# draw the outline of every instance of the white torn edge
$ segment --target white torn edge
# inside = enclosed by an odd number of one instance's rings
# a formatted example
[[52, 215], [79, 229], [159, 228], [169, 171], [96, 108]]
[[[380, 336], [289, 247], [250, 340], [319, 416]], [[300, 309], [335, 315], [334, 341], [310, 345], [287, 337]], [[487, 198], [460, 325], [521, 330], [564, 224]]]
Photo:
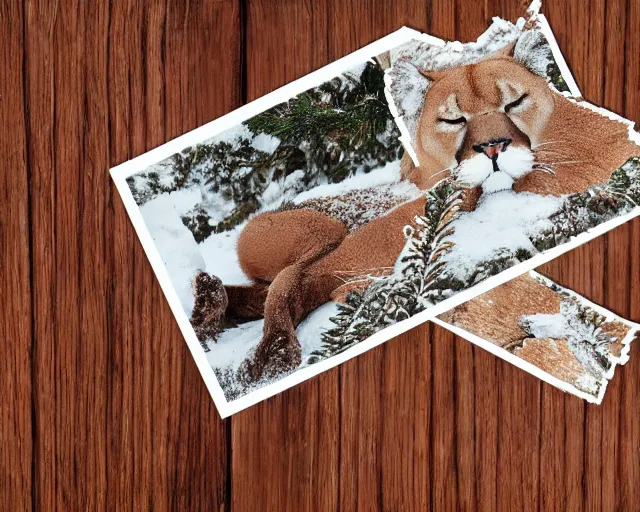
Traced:
[[492, 343], [464, 329], [447, 323], [437, 318], [433, 318], [433, 322], [460, 337], [476, 345], [547, 383], [563, 391], [579, 397], [591, 403], [600, 404], [605, 393], [608, 381], [606, 380], [602, 383], [597, 397], [584, 392], [572, 385], [544, 371], [531, 363]]
[[606, 317], [607, 322], [616, 321], [628, 326], [629, 330], [622, 342], [624, 346], [620, 358], [615, 358], [611, 367], [604, 377], [597, 397], [587, 393], [568, 383], [550, 374], [533, 364], [497, 345], [465, 329], [448, 323], [436, 317], [432, 319], [434, 323], [467, 340], [549, 384], [561, 390], [582, 398], [591, 403], [600, 405], [605, 394], [607, 385], [613, 376], [617, 365], [624, 365], [629, 358], [630, 343], [634, 340], [640, 330], [640, 324], [627, 320], [604, 308], [592, 302], [573, 291], [561, 286], [535, 271], [532, 270], [528, 272], [531, 277], [540, 281], [547, 286], [556, 286], [561, 290], [579, 301], [586, 306]]
[[539, 26], [541, 31], [547, 40], [551, 48], [554, 59], [569, 89], [572, 96], [576, 98], [582, 98], [582, 94], [576, 83], [574, 78], [568, 67], [568, 66], [560, 49], [554, 34], [546, 18], [542, 13], [538, 15]]
[[328, 370], [389, 340], [445, 312], [565, 253], [640, 215], [640, 206], [625, 215], [601, 224], [575, 237], [570, 241], [518, 264], [406, 320], [385, 328], [364, 341], [337, 355], [296, 371], [274, 383], [254, 391], [232, 402], [228, 402], [185, 313], [158, 251], [136, 203], [126, 182], [126, 178], [190, 146], [208, 139], [294, 96], [323, 83], [347, 70], [356, 64], [370, 59], [414, 38], [427, 38], [431, 42], [436, 39], [405, 27], [353, 53], [278, 89], [232, 112], [111, 169], [110, 172], [129, 216], [175, 318], [221, 417], [225, 418]]
[[534, 18], [538, 16], [542, 6], [542, 1], [540, 0], [533, 0], [527, 9], [526, 13], [530, 18]]

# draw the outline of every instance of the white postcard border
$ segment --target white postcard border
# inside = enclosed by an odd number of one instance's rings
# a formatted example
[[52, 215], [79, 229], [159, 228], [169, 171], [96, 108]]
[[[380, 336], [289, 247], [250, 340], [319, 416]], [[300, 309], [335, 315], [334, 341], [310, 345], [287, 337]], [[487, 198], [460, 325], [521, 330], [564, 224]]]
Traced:
[[[640, 206], [625, 215], [599, 225], [575, 237], [571, 241], [539, 254], [441, 302], [428, 310], [381, 330], [366, 340], [336, 355], [307, 367], [297, 370], [277, 381], [249, 393], [229, 403], [183, 309], [166, 268], [127, 183], [126, 178], [151, 166], [190, 146], [209, 139], [298, 94], [317, 86], [355, 66], [410, 40], [416, 38], [432, 37], [409, 28], [404, 27], [322, 68], [284, 86], [234, 111], [111, 169], [110, 172], [141, 243], [200, 372], [222, 418], [226, 417], [277, 394], [365, 352], [429, 320], [440, 323], [435, 317], [442, 313], [539, 266], [561, 255], [640, 215]], [[546, 34], [551, 45], [557, 49], [554, 53], [565, 80], [572, 90], [579, 92], [561, 56], [554, 38]], [[533, 374], [526, 362], [518, 358], [513, 364]], [[593, 106], [604, 115], [613, 115], [606, 110]]]

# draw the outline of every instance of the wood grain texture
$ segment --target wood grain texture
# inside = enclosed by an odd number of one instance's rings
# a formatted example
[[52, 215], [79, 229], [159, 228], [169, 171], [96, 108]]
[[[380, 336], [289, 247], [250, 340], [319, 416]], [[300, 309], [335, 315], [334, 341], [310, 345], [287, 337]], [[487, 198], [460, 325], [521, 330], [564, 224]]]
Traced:
[[[419, 511], [570, 510], [635, 510], [640, 477], [640, 363], [633, 349], [630, 363], [619, 369], [600, 408], [567, 395], [437, 327], [423, 326], [225, 421], [220, 421], [107, 172], [113, 166], [192, 129], [405, 25], [446, 38], [474, 39], [494, 15], [516, 18], [528, 2], [519, 0], [285, 0], [179, 0], [175, 2], [6, 0], [0, 4], [0, 125], [1, 129], [0, 218], [0, 332], [3, 345], [0, 426], [0, 509], [13, 510], [352, 510]], [[640, 4], [633, 0], [558, 0], [543, 7], [585, 97], [640, 122]], [[636, 220], [542, 267], [542, 273], [622, 315], [640, 322], [640, 221]]]
[[24, 92], [24, 9], [19, 1], [0, 3], [0, 40], [2, 46], [0, 72], [0, 154], [3, 168], [0, 172], [0, 303], [0, 339], [3, 345], [3, 356], [0, 363], [0, 479], [0, 503], [10, 503], [17, 509], [28, 509], [31, 505], [34, 449], [31, 428], [33, 419], [31, 374], [33, 370], [31, 354], [32, 349], [30, 241], [26, 115]]

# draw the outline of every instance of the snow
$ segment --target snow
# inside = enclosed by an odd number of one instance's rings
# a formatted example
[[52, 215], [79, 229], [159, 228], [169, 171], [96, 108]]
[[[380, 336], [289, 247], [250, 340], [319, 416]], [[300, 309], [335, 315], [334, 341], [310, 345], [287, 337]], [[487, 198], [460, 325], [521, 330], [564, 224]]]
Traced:
[[519, 249], [528, 250], [532, 255], [537, 252], [531, 241], [535, 235], [552, 227], [549, 217], [560, 209], [564, 201], [563, 197], [545, 196], [527, 192], [515, 193], [511, 189], [490, 194], [483, 195], [475, 211], [462, 213], [451, 225], [455, 229], [454, 233], [445, 239], [454, 243], [451, 250], [443, 255], [442, 261], [447, 263], [450, 274], [466, 282], [476, 271], [481, 264], [504, 255], [505, 251], [512, 255]]
[[351, 90], [358, 82], [359, 78], [369, 62], [373, 62], [370, 60], [366, 60], [352, 67], [344, 73], [344, 77], [348, 79], [342, 79], [341, 87], [341, 91], [346, 89]]
[[523, 315], [522, 322], [526, 323], [528, 332], [536, 338], [543, 338], [566, 339], [570, 337], [574, 332], [564, 314], [559, 313], [553, 314], [545, 314]]
[[512, 188], [514, 181], [510, 175], [502, 171], [497, 172], [492, 172], [485, 180], [482, 184], [482, 189], [483, 193], [492, 193], [504, 190], [508, 190]]
[[194, 305], [194, 299], [191, 285], [191, 281], [197, 271], [205, 268], [205, 263], [199, 251], [198, 246], [191, 232], [182, 222], [174, 204], [174, 194], [161, 194], [140, 207], [140, 211], [145, 221], [148, 230], [164, 263], [169, 276], [186, 314], [190, 316]]
[[280, 139], [271, 135], [263, 133], [260, 133], [254, 137], [251, 143], [251, 145], [253, 148], [270, 154], [274, 152], [280, 144]]
[[345, 179], [338, 183], [320, 185], [299, 194], [292, 200], [296, 205], [308, 200], [323, 197], [332, 197], [342, 195], [355, 190], [378, 187], [384, 185], [395, 184], [399, 185], [397, 189], [400, 194], [404, 194], [409, 190], [406, 186], [407, 182], [401, 182], [400, 167], [400, 160], [389, 163], [368, 173], [360, 173]]
[[213, 144], [219, 142], [225, 142], [233, 145], [244, 139], [249, 139], [253, 137], [253, 133], [251, 131], [246, 125], [241, 123], [230, 128], [214, 136], [210, 139], [204, 142], [204, 144]]
[[[165, 193], [158, 197], [168, 198], [173, 206], [173, 210], [175, 210], [179, 216], [183, 215], [194, 208], [202, 199], [202, 195], [199, 190], [186, 188], [169, 193]], [[164, 205], [168, 204], [167, 199], [163, 199], [160, 204]]]
[[296, 330], [296, 334], [301, 345], [303, 366], [314, 351], [319, 350], [322, 346], [320, 333], [324, 332], [335, 327], [330, 319], [338, 314], [338, 305], [334, 302], [328, 302], [316, 309], [300, 324]]
[[296, 170], [287, 176], [276, 181], [271, 181], [262, 194], [261, 201], [262, 205], [260, 212], [278, 209], [284, 202], [293, 200], [299, 192], [304, 188], [303, 180], [306, 173], [302, 170]]
[[207, 359], [212, 367], [217, 368], [229, 368], [233, 370], [237, 370], [248, 355], [261, 339], [264, 321], [261, 320], [244, 323], [235, 328], [227, 329], [220, 334], [216, 342], [209, 344], [210, 351], [206, 353]]
[[244, 123], [240, 123], [218, 134], [203, 142], [203, 144], [214, 144], [220, 142], [225, 142], [229, 144], [234, 145], [245, 139], [250, 139], [252, 147], [258, 150], [271, 153], [278, 147], [281, 141], [276, 137], [263, 133], [255, 135]]
[[532, 16], [537, 16], [542, 6], [542, 1], [540, 0], [533, 0], [527, 9], [527, 14], [528, 14]]
[[[606, 374], [610, 367], [615, 365], [612, 355], [607, 348], [607, 343], [616, 340], [601, 335], [601, 329], [580, 320], [579, 309], [575, 301], [565, 300], [560, 305], [560, 312], [555, 314], [544, 314], [522, 315], [521, 324], [529, 334], [537, 338], [545, 338], [566, 339], [570, 349], [584, 370], [577, 383], [583, 390], [596, 394], [606, 378]], [[608, 361], [609, 367], [603, 365], [602, 360]]]
[[203, 190], [201, 194], [202, 200], [199, 204], [204, 207], [209, 215], [209, 225], [214, 225], [222, 221], [233, 212], [236, 207], [235, 201], [226, 199], [219, 193], [214, 193]]
[[292, 189], [298, 186], [300, 182], [305, 176], [305, 170], [296, 170], [285, 178], [283, 185], [285, 190]]
[[205, 207], [207, 211], [210, 215], [209, 224], [214, 225], [223, 220], [232, 213], [236, 207], [236, 203], [232, 200], [227, 200], [219, 193], [207, 191], [205, 187], [192, 187], [178, 190], [168, 193], [171, 197], [175, 209], [180, 216], [187, 216], [198, 206]]
[[385, 76], [385, 83], [390, 93], [388, 100], [393, 106], [394, 115], [396, 114], [401, 117], [407, 128], [412, 139], [417, 131], [418, 122], [422, 112], [425, 96], [430, 84], [430, 80], [424, 76], [412, 62], [407, 58], [402, 58], [396, 62], [392, 68], [388, 70]]
[[[236, 371], [259, 343], [262, 337], [264, 320], [257, 320], [242, 324], [235, 328], [227, 329], [221, 334], [216, 342], [209, 345], [210, 351], [206, 355], [209, 362], [214, 368], [229, 369]], [[322, 348], [320, 333], [333, 327], [335, 327], [329, 319], [337, 314], [337, 303], [329, 302], [314, 310], [295, 330], [302, 349], [302, 367], [306, 366], [308, 358], [313, 352]]]
[[588, 373], [582, 373], [576, 380], [576, 387], [594, 395], [597, 395], [602, 386], [603, 382], [592, 375]]
[[242, 270], [239, 263], [236, 249], [237, 239], [240, 233], [246, 224], [246, 222], [229, 231], [213, 234], [196, 247], [204, 261], [206, 272], [220, 278], [225, 285], [244, 285], [252, 283]]

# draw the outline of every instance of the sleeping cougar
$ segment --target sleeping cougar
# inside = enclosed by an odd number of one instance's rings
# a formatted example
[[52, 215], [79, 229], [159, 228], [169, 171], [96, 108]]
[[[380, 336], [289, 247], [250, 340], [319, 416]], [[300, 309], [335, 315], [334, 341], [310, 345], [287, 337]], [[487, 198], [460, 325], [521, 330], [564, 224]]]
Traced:
[[[405, 156], [402, 176], [424, 191], [449, 173], [479, 195], [505, 189], [557, 195], [583, 191], [592, 185], [606, 182], [614, 170], [640, 151], [629, 139], [627, 126], [586, 109], [553, 91], [545, 79], [534, 74], [513, 59], [506, 49], [478, 63], [433, 73], [425, 73], [431, 83], [427, 93], [416, 136], [416, 152], [421, 166], [415, 168]], [[403, 227], [425, 212], [425, 195], [405, 203], [350, 233], [341, 222], [322, 213], [308, 209], [263, 213], [250, 220], [239, 237], [237, 248], [240, 265], [253, 284], [246, 286], [225, 286], [226, 300], [219, 301], [228, 319], [242, 321], [264, 317], [263, 337], [247, 367], [250, 378], [257, 379], [297, 368], [301, 361], [301, 349], [294, 330], [308, 313], [338, 295], [346, 281], [355, 277], [384, 273], [392, 268], [404, 245]], [[472, 200], [467, 202], [467, 209], [475, 208]]]

